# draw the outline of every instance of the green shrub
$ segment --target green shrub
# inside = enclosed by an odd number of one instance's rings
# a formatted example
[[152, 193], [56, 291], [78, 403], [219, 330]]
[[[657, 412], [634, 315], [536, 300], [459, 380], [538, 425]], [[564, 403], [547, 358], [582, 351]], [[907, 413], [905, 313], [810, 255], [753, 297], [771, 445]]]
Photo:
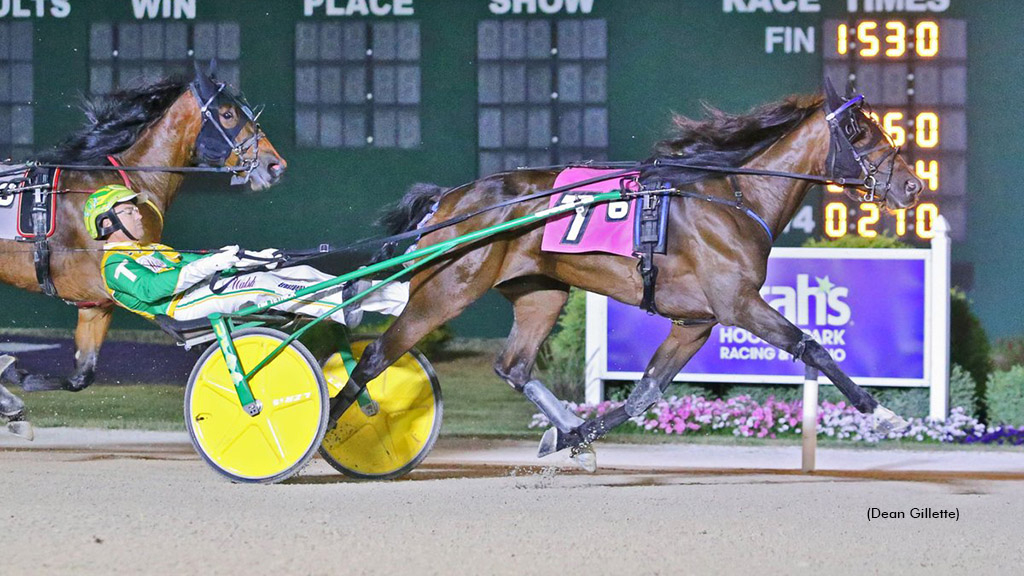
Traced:
[[1024, 336], [1017, 336], [1017, 337], [998, 340], [991, 353], [992, 365], [993, 369], [1006, 371], [1015, 366], [1019, 366], [1024, 365]]
[[887, 233], [883, 233], [871, 238], [861, 237], [853, 234], [849, 234], [836, 239], [826, 239], [828, 238], [817, 239], [809, 238], [803, 243], [803, 247], [826, 248], [909, 248], [910, 246], [902, 242], [895, 237]]
[[886, 387], [884, 388], [874, 388], [869, 390], [879, 403], [903, 417], [908, 418], [922, 418], [927, 416], [929, 411], [929, 396], [930, 390], [926, 388], [908, 388]]
[[986, 405], [989, 424], [1005, 424], [1017, 426], [1024, 425], [1024, 367], [1016, 366], [1007, 371], [996, 371], [989, 376], [986, 387]]
[[965, 415], [973, 417], [977, 417], [980, 412], [979, 401], [981, 397], [979, 393], [977, 381], [964, 368], [957, 364], [953, 364], [950, 375], [949, 389], [950, 393], [950, 409], [959, 407], [964, 409]]
[[950, 344], [950, 363], [962, 366], [980, 386], [978, 393], [979, 398], [986, 398], [984, 384], [988, 379], [988, 375], [992, 370], [989, 341], [979, 319], [971, 310], [969, 300], [964, 292], [954, 288], [951, 292]]
[[803, 387], [799, 385], [794, 386], [778, 385], [732, 385], [725, 388], [723, 396], [725, 398], [736, 397], [746, 395], [750, 397], [757, 402], [763, 404], [769, 397], [773, 397], [779, 401], [791, 402], [802, 399]]
[[575, 402], [583, 402], [585, 393], [585, 368], [586, 294], [583, 290], [572, 288], [568, 300], [557, 322], [555, 330], [542, 346], [539, 357], [542, 379], [549, 388], [558, 398]]
[[[671, 383], [664, 394], [665, 398], [673, 397], [696, 396], [707, 398], [712, 398], [714, 395], [711, 390], [711, 385], [706, 385], [698, 383]], [[630, 383], [629, 387], [626, 392], [631, 391], [634, 383]]]

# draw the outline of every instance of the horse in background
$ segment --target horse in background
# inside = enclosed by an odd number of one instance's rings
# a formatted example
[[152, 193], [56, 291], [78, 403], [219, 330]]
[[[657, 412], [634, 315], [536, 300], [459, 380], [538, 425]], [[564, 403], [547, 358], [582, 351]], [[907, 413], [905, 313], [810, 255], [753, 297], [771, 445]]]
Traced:
[[[772, 243], [800, 207], [813, 179], [857, 183], [846, 191], [862, 201], [873, 201], [895, 210], [913, 206], [924, 187], [879, 125], [862, 108], [862, 97], [843, 99], [827, 82], [825, 97], [792, 97], [735, 117], [710, 108], [706, 120], [675, 117], [676, 136], [658, 143], [654, 157], [640, 164], [635, 184], [670, 201], [669, 227], [672, 240], [666, 254], [657, 257], [656, 310], [674, 323], [623, 406], [590, 421], [580, 419], [531, 375], [539, 348], [554, 326], [572, 285], [637, 306], [643, 299], [643, 281], [635, 258], [595, 253], [573, 254], [541, 252], [543, 225], [518, 228], [466, 247], [414, 273], [408, 306], [384, 335], [368, 347], [352, 373], [353, 390], [361, 388], [433, 329], [455, 317], [492, 287], [513, 305], [514, 326], [494, 366], [498, 375], [516, 390], [524, 393], [554, 424], [541, 441], [539, 457], [569, 447], [585, 469], [597, 468], [591, 443], [616, 426], [647, 411], [706, 340], [715, 324], [740, 327], [823, 372], [860, 412], [873, 413], [880, 429], [900, 427], [906, 424], [845, 375], [825, 349], [760, 297]], [[390, 233], [413, 230], [436, 207], [424, 225], [472, 213], [496, 202], [553, 188], [558, 169], [525, 169], [492, 175], [453, 189], [424, 185], [415, 186], [389, 216]], [[547, 208], [548, 197], [487, 211], [423, 236], [418, 245], [423, 247]], [[347, 408], [345, 401], [332, 407], [332, 420]], [[717, 166], [721, 170], [693, 169], [694, 165]]]
[[[258, 117], [239, 94], [214, 79], [211, 73], [203, 73], [197, 65], [194, 79], [186, 76], [165, 79], [142, 87], [124, 89], [85, 103], [86, 124], [56, 147], [37, 156], [35, 163], [61, 166], [56, 213], [56, 229], [48, 240], [52, 254], [49, 267], [56, 296], [78, 307], [78, 322], [75, 332], [76, 364], [73, 373], [60, 381], [29, 373], [12, 365], [3, 367], [0, 381], [19, 385], [26, 391], [57, 389], [79, 391], [93, 383], [99, 351], [110, 324], [113, 304], [105, 290], [100, 273], [103, 241], [93, 240], [86, 231], [82, 215], [87, 196], [108, 183], [127, 184], [140, 195], [139, 204], [144, 216], [144, 243], [161, 239], [164, 215], [174, 201], [185, 175], [175, 168], [203, 166], [237, 168], [232, 184], [248, 183], [252, 190], [265, 190], [278, 182], [288, 166], [258, 125]], [[0, 281], [33, 292], [42, 292], [29, 244], [0, 238]], [[24, 414], [23, 404], [0, 386], [0, 416], [14, 420]], [[113, 164], [125, 167], [150, 167], [155, 170], [122, 172], [71, 168], [89, 166], [109, 167]], [[0, 165], [0, 171], [11, 172], [20, 167]]]

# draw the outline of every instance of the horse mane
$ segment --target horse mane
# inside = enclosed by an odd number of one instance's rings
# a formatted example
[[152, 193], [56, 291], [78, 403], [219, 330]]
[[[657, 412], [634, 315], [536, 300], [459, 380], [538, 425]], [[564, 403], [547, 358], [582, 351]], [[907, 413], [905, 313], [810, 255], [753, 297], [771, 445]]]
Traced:
[[88, 121], [78, 130], [56, 146], [39, 154], [37, 160], [48, 163], [87, 163], [104, 160], [106, 156], [124, 151], [135, 143], [144, 128], [163, 115], [170, 106], [188, 87], [190, 80], [187, 76], [172, 76], [144, 86], [128, 87], [114, 92], [109, 95], [85, 99], [81, 107]]
[[388, 235], [394, 235], [413, 230], [426, 216], [434, 205], [448, 189], [434, 184], [424, 183], [417, 183], [412, 185], [399, 202], [384, 213], [376, 222], [377, 226], [384, 228]]
[[673, 116], [674, 135], [655, 144], [653, 157], [644, 162], [642, 178], [658, 177], [677, 185], [693, 183], [717, 175], [711, 172], [664, 166], [655, 166], [651, 163], [658, 158], [671, 158], [698, 165], [733, 167], [742, 166], [794, 129], [822, 107], [823, 96], [791, 96], [779, 101], [760, 106], [743, 115], [732, 115], [703, 103], [704, 118], [693, 119], [677, 114]]

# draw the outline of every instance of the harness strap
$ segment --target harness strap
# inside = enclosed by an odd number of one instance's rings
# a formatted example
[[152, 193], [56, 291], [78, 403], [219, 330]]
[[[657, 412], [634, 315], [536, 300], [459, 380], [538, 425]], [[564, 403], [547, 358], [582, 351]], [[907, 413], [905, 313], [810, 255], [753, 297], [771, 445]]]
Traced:
[[[51, 171], [36, 169], [31, 179], [39, 192], [33, 203], [32, 216], [32, 229], [33, 261], [37, 282], [45, 295], [52, 297], [60, 297], [53, 281], [50, 266], [51, 252], [48, 240], [49, 224], [46, 218], [46, 207], [59, 183], [61, 169], [57, 168]], [[127, 174], [114, 156], [108, 154], [107, 159], [118, 172], [127, 188], [132, 189], [132, 184]], [[70, 304], [82, 309], [109, 305], [109, 301], [75, 302], [64, 300]], [[145, 201], [153, 206], [162, 221], [162, 215], [152, 202]], [[56, 226], [55, 213], [52, 225]]]
[[689, 191], [670, 188], [671, 189], [653, 190], [643, 190], [635, 192], [623, 192], [624, 198], [629, 198], [647, 196], [673, 196], [696, 199], [737, 209], [760, 225], [766, 234], [770, 243], [774, 243], [774, 237], [770, 227], [764, 219], [749, 207], [742, 205], [737, 205], [737, 201], [731, 201], [721, 198]]
[[131, 182], [127, 174], [117, 159], [112, 155], [108, 155], [107, 159], [112, 166], [116, 167], [119, 174], [122, 178], [124, 185], [131, 190], [135, 190], [134, 189]]
[[58, 296], [50, 271], [50, 249], [47, 237], [50, 226], [47, 217], [47, 205], [50, 201], [52, 191], [60, 174], [60, 170], [49, 171], [35, 170], [31, 176], [32, 183], [37, 186], [33, 201], [31, 217], [32, 228], [33, 262], [37, 282], [45, 295], [52, 297]]
[[774, 244], [774, 238], [770, 227], [766, 221], [758, 214], [753, 210], [743, 204], [743, 194], [736, 175], [729, 175], [728, 179], [733, 189], [734, 196], [736, 200], [735, 207], [743, 212], [749, 217], [759, 224], [765, 231], [768, 236], [770, 241]]
[[662, 205], [665, 201], [661, 196], [647, 195], [639, 200], [639, 234], [638, 241], [640, 249], [638, 267], [643, 285], [643, 293], [640, 307], [650, 315], [660, 315], [657, 309], [655, 301], [655, 291], [657, 278], [659, 270], [654, 261], [654, 255], [659, 243], [659, 219]]
[[865, 182], [864, 178], [828, 177], [808, 174], [774, 170], [695, 164], [664, 157], [658, 157], [649, 162], [648, 166], [666, 166], [691, 170], [725, 174], [750, 175], [777, 177], [814, 182], [820, 184], [833, 184], [841, 186], [858, 187], [865, 187]]
[[[119, 161], [112, 155], [108, 155], [107, 159], [113, 167], [116, 167], [126, 187], [132, 190], [135, 190], [127, 173], [123, 168]], [[158, 217], [161, 229], [162, 230], [164, 223], [164, 217], [158, 206], [152, 201], [148, 199], [142, 199], [142, 203], [149, 205], [154, 211]]]
[[[45, 295], [57, 298], [58, 294], [50, 273], [50, 250], [46, 235], [46, 218], [45, 212], [34, 208], [32, 213], [33, 233], [33, 259], [37, 282]], [[47, 198], [50, 193], [44, 193]]]
[[643, 293], [640, 308], [646, 311], [648, 315], [660, 315], [655, 302], [655, 288], [659, 270], [654, 261], [653, 245], [649, 244], [645, 244], [638, 263], [638, 269], [640, 272], [643, 285]]

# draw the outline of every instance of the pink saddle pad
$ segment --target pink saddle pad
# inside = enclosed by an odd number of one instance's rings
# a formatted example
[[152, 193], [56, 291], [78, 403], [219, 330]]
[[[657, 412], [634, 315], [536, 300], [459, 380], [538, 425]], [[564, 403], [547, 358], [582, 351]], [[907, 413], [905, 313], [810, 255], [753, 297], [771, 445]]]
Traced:
[[[550, 252], [571, 253], [599, 252], [625, 256], [633, 256], [633, 218], [636, 202], [626, 200], [589, 206], [549, 219], [545, 225], [541, 250]], [[550, 206], [575, 202], [580, 197], [590, 193], [608, 192], [621, 189], [623, 178], [633, 178], [637, 173], [630, 173], [621, 177], [584, 185], [551, 197]], [[553, 187], [560, 187], [613, 173], [617, 171], [574, 167], [563, 170], [557, 177]]]

